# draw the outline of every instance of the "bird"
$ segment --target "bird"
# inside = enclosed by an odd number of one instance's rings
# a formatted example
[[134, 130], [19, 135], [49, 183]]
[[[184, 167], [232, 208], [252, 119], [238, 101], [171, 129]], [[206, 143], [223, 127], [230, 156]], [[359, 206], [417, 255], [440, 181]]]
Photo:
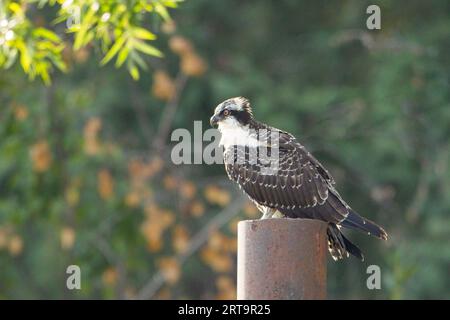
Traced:
[[387, 241], [388, 236], [385, 230], [374, 222], [361, 216], [346, 203], [336, 189], [336, 182], [328, 171], [292, 134], [256, 120], [249, 100], [244, 97], [235, 97], [226, 100], [217, 105], [210, 120], [211, 126], [216, 127], [220, 133], [219, 145], [222, 149], [225, 168], [228, 177], [238, 185], [262, 213], [261, 219], [276, 218], [295, 218], [320, 220], [327, 223], [327, 237], [329, 253], [334, 260], [340, 260], [351, 255], [363, 261], [364, 256], [361, 250], [347, 238], [343, 234], [342, 229], [353, 229]]

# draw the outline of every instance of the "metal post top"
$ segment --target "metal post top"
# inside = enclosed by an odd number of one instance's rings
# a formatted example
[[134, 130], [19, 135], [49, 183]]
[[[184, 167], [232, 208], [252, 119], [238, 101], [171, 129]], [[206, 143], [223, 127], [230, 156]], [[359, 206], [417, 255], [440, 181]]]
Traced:
[[278, 226], [301, 227], [313, 228], [326, 229], [328, 225], [327, 223], [319, 220], [308, 219], [292, 218], [270, 218], [268, 219], [244, 220], [239, 222], [237, 227], [252, 228], [265, 227], [274, 226], [272, 227]]
[[246, 220], [238, 223], [238, 299], [326, 299], [326, 264], [327, 250], [326, 231], [328, 224], [319, 220], [282, 218], [272, 218], [261, 220]]

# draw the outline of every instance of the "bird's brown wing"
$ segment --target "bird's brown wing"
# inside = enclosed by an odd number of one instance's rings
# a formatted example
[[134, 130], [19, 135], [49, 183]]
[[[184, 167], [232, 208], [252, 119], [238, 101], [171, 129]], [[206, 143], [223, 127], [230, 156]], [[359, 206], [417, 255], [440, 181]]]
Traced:
[[250, 147], [236, 147], [232, 150], [228, 150], [228, 156], [233, 152], [232, 160], [229, 156], [225, 162], [226, 170], [230, 178], [239, 184], [249, 197], [261, 205], [277, 209], [288, 216], [304, 218], [319, 219], [327, 222], [340, 223], [348, 214], [348, 207], [333, 187], [334, 181], [323, 166], [291, 135], [285, 132], [279, 131], [279, 143], [268, 143], [267, 153], [275, 154], [278, 146], [278, 157], [266, 157], [266, 163], [257, 163], [248, 160], [249, 154], [258, 152]]

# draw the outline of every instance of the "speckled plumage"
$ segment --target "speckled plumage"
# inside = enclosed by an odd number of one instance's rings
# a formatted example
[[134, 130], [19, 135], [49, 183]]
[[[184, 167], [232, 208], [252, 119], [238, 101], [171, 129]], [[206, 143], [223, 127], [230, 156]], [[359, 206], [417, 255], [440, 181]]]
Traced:
[[334, 259], [340, 259], [350, 253], [363, 260], [362, 252], [339, 232], [341, 227], [353, 228], [386, 240], [387, 235], [383, 229], [374, 223], [361, 217], [347, 205], [335, 188], [335, 182], [331, 175], [313, 155], [289, 133], [256, 121], [253, 117], [249, 101], [241, 97], [226, 100], [217, 107], [211, 120], [212, 124], [217, 123], [222, 135], [221, 144], [224, 148], [225, 168], [229, 178], [238, 184], [241, 189], [245, 192], [263, 214], [263, 218], [267, 218], [277, 214], [292, 218], [318, 219], [329, 223], [328, 233], [330, 253]]

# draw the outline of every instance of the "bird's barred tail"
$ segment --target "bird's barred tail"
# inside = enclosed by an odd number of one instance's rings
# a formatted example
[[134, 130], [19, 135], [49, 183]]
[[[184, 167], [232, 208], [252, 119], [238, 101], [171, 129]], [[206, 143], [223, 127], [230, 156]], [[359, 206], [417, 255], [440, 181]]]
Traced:
[[333, 259], [336, 260], [342, 259], [350, 254], [363, 261], [364, 261], [364, 257], [360, 249], [346, 238], [335, 224], [330, 223], [327, 230], [328, 242], [329, 251]]
[[387, 234], [384, 229], [375, 223], [371, 221], [360, 216], [359, 214], [352, 210], [350, 210], [348, 215], [345, 220], [339, 223], [339, 225], [345, 227], [359, 231], [368, 233], [368, 234], [387, 241]]

